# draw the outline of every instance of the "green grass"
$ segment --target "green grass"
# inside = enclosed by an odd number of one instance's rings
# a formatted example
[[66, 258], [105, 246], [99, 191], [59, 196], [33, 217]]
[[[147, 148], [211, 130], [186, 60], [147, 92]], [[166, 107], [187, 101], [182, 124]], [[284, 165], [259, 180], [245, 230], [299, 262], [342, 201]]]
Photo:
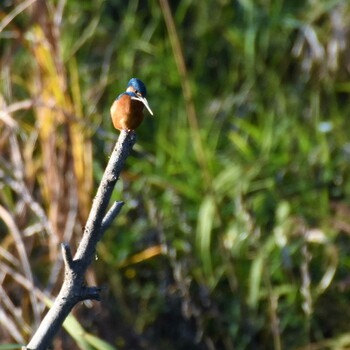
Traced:
[[[0, 123], [0, 168], [10, 179], [15, 177], [16, 161], [9, 137], [14, 134], [20, 145], [25, 183], [35, 201], [41, 205], [55, 228], [56, 240], [36, 233], [25, 240], [39, 288], [45, 288], [56, 253], [55, 242], [62, 240], [69, 213], [74, 214], [71, 242], [79, 239], [92, 196], [117, 137], [109, 118], [110, 105], [132, 76], [140, 77], [147, 85], [149, 103], [156, 117], [146, 119], [137, 132], [138, 143], [113, 197], [126, 202], [121, 214], [100, 244], [98, 258], [93, 267], [98, 284], [110, 286], [101, 305], [104, 316], [96, 320], [96, 308], [79, 310], [78, 319], [86, 330], [118, 348], [193, 349], [314, 349], [346, 348], [348, 341], [347, 311], [348, 307], [349, 185], [349, 138], [347, 119], [350, 111], [347, 60], [348, 41], [346, 31], [350, 16], [350, 6], [340, 1], [305, 2], [301, 1], [228, 1], [198, 2], [183, 0], [171, 6], [170, 18], [164, 1], [95, 2], [83, 4], [75, 0], [66, 2], [57, 38], [52, 39], [59, 51], [40, 42], [36, 54], [33, 38], [42, 35], [29, 19], [31, 15], [27, 10], [15, 17], [0, 35], [2, 73], [1, 94], [7, 105], [37, 96], [47, 104], [53, 99], [58, 110], [35, 107], [11, 113], [20, 128], [13, 130]], [[21, 195], [15, 193], [7, 178], [3, 180], [0, 202], [16, 219], [21, 233], [42, 219], [26, 202], [20, 211]], [[10, 229], [0, 217], [1, 246], [17, 256]], [[50, 189], [52, 176], [58, 180], [63, 194], [56, 203]], [[23, 307], [23, 317], [32, 325], [30, 301]], [[54, 168], [44, 166], [55, 155], [60, 165]], [[8, 342], [21, 341], [3, 327]], [[0, 20], [14, 8], [14, 3], [2, 9]], [[52, 148], [48, 148], [44, 132], [51, 132]], [[8, 280], [3, 286], [9, 296], [14, 287]], [[70, 193], [77, 193], [78, 203], [67, 202]], [[67, 89], [56, 89], [58, 79], [64, 79]], [[56, 11], [57, 2], [49, 1], [51, 17]], [[21, 39], [12, 39], [10, 33], [25, 33]], [[30, 331], [21, 331], [25, 340], [30, 336]], [[53, 204], [58, 204], [59, 213], [55, 213]], [[57, 292], [58, 279], [52, 293]], [[43, 268], [43, 256], [48, 265]]]

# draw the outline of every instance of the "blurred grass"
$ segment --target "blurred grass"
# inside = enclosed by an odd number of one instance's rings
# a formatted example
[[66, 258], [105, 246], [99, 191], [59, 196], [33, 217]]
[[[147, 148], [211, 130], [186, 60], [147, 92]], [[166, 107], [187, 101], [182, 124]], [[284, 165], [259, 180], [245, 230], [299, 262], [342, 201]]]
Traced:
[[[184, 0], [174, 3], [151, 1], [107, 2], [47, 1], [47, 9], [41, 1], [13, 17], [21, 2], [7, 0], [0, 7], [1, 92], [0, 137], [0, 204], [14, 217], [26, 247], [37, 286], [55, 296], [61, 275], [61, 266], [56, 257], [57, 243], [63, 239], [75, 244], [79, 239], [94, 192], [117, 136], [109, 120], [109, 107], [133, 75], [147, 83], [149, 101], [156, 117], [146, 119], [138, 131], [138, 143], [113, 197], [126, 202], [122, 212], [99, 246], [98, 258], [87, 282], [108, 286], [100, 306], [78, 307], [77, 318], [87, 331], [121, 349], [344, 349], [348, 347], [349, 275], [349, 134], [347, 128], [349, 111], [349, 33], [350, 5], [341, 0], [307, 1], [274, 0], [197, 2]], [[0, 218], [0, 244], [9, 254], [0, 251], [1, 291], [3, 298], [0, 305], [6, 317], [1, 319], [0, 338], [8, 342], [21, 342], [30, 336], [20, 328], [20, 318], [33, 325], [33, 308], [27, 291], [20, 289], [3, 266], [8, 265], [23, 273], [16, 263], [19, 257], [10, 227]], [[74, 342], [62, 334], [55, 343], [55, 348], [74, 348]], [[15, 138], [20, 146], [20, 157], [14, 151], [10, 138]], [[11, 311], [10, 301], [21, 311], [19, 316]]]

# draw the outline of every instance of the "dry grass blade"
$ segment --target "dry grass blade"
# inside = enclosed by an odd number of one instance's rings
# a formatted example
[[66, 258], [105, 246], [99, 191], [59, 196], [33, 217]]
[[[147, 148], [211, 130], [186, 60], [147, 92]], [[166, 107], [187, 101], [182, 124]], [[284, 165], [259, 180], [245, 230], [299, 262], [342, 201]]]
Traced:
[[33, 3], [38, 0], [27, 0], [21, 3], [9, 14], [0, 22], [0, 34], [6, 26], [10, 24], [13, 19], [22, 12], [33, 4]]
[[32, 291], [32, 292], [38, 300], [44, 303], [46, 299], [51, 297], [50, 295], [46, 295], [29, 280], [23, 275], [11, 267], [4, 263], [0, 261], [0, 270], [4, 273], [8, 275], [27, 291]]
[[73, 98], [73, 106], [76, 119], [75, 121], [71, 121], [69, 130], [72, 143], [73, 165], [75, 175], [77, 179], [78, 195], [80, 206], [81, 221], [85, 222], [88, 216], [88, 209], [90, 205], [90, 201], [92, 194], [93, 181], [92, 172], [92, 144], [90, 139], [87, 134], [82, 122], [83, 120], [83, 112], [80, 89], [78, 68], [75, 60], [72, 60], [70, 72], [71, 72], [71, 87]]
[[18, 129], [18, 124], [8, 113], [1, 111], [0, 112], [0, 120], [9, 127], [11, 128]]
[[[16, 249], [17, 249], [20, 261], [21, 261], [22, 268], [26, 277], [28, 281], [33, 284], [33, 275], [31, 269], [31, 267], [25, 247], [24, 243], [22, 239], [20, 231], [17, 226], [11, 214], [0, 204], [0, 216], [9, 229], [10, 233], [12, 234]], [[37, 324], [40, 320], [40, 312], [39, 312], [37, 300], [34, 295], [32, 291], [29, 291], [30, 298], [34, 315], [35, 321]]]
[[0, 257], [2, 257], [9, 262], [14, 266], [19, 266], [19, 260], [12, 254], [1, 246], [0, 247]]
[[24, 343], [24, 339], [21, 334], [20, 331], [20, 329], [15, 323], [9, 316], [8, 314], [4, 312], [4, 310], [0, 308], [0, 322], [2, 325], [13, 338], [19, 343]]
[[[90, 137], [86, 132], [83, 120], [83, 114], [77, 67], [72, 62], [70, 72], [72, 81], [68, 81], [60, 50], [59, 33], [59, 28], [44, 4], [43, 7], [37, 8], [36, 17], [39, 21], [34, 27], [32, 32], [34, 41], [30, 47], [38, 65], [38, 74], [37, 79], [40, 83], [34, 85], [33, 95], [41, 95], [40, 102], [34, 109], [39, 128], [39, 137], [43, 158], [42, 164], [43, 170], [40, 183], [47, 203], [49, 207], [49, 217], [55, 231], [62, 241], [67, 218], [70, 209], [65, 200], [70, 194], [78, 197], [78, 208], [80, 222], [85, 222], [87, 215], [92, 193], [92, 150]], [[68, 87], [70, 87], [73, 99], [71, 99]]]
[[13, 324], [17, 323], [18, 330], [20, 334], [20, 331], [24, 332], [28, 335], [30, 333], [30, 329], [29, 325], [25, 322], [22, 312], [21, 308], [17, 307], [14, 304], [11, 299], [6, 292], [4, 288], [0, 284], [0, 292], [1, 302], [3, 310], [6, 310], [6, 313], [9, 319], [11, 316], [13, 320]]
[[23, 162], [19, 144], [18, 143], [17, 138], [13, 132], [10, 132], [9, 136], [11, 163], [12, 167], [11, 169], [7, 166], [9, 172], [12, 173], [15, 178], [5, 177], [1, 170], [0, 172], [0, 176], [3, 177], [3, 181], [15, 192], [32, 211], [39, 219], [42, 225], [52, 241], [52, 245], [57, 245], [58, 243], [57, 238], [54, 234], [50, 223], [46, 215], [44, 210], [38, 202], [34, 200], [24, 180], [26, 175], [25, 176], [24, 162]]

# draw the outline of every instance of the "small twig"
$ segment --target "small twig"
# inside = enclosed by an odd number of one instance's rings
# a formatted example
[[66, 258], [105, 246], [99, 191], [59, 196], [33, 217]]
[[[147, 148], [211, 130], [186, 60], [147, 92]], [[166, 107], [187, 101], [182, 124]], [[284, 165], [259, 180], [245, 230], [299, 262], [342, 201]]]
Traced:
[[70, 247], [68, 243], [62, 243], [61, 246], [63, 259], [65, 266], [66, 271], [68, 270], [72, 270], [73, 268], [73, 260], [71, 251]]
[[124, 202], [120, 201], [115, 201], [103, 219], [101, 226], [102, 226], [101, 229], [102, 233], [111, 225], [113, 221], [119, 213], [121, 210], [124, 204]]
[[25, 349], [46, 350], [68, 315], [72, 309], [78, 302], [89, 299], [99, 300], [100, 296], [100, 288], [96, 287], [88, 287], [84, 285], [84, 278], [86, 270], [95, 256], [96, 246], [106, 228], [119, 212], [122, 206], [121, 202], [115, 203], [106, 215], [106, 210], [116, 182], [118, 179], [127, 157], [136, 141], [136, 134], [132, 131], [130, 132], [122, 131], [115, 148], [112, 153], [91, 208], [83, 236], [76, 253], [73, 259], [69, 244], [62, 244], [62, 250], [65, 267], [65, 278], [61, 289], [53, 305], [41, 323], [38, 329]]

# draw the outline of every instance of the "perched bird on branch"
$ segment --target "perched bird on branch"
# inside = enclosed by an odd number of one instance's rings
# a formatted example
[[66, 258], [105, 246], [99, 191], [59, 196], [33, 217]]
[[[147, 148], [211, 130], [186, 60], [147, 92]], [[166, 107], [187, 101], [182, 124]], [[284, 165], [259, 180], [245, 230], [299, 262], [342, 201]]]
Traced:
[[140, 125], [144, 118], [143, 111], [144, 107], [146, 107], [150, 114], [153, 115], [146, 98], [147, 92], [145, 84], [140, 80], [136, 78], [132, 78], [129, 82], [127, 86], [126, 92], [119, 95], [112, 105], [110, 111], [113, 124], [116, 129], [129, 131], [134, 130]]

